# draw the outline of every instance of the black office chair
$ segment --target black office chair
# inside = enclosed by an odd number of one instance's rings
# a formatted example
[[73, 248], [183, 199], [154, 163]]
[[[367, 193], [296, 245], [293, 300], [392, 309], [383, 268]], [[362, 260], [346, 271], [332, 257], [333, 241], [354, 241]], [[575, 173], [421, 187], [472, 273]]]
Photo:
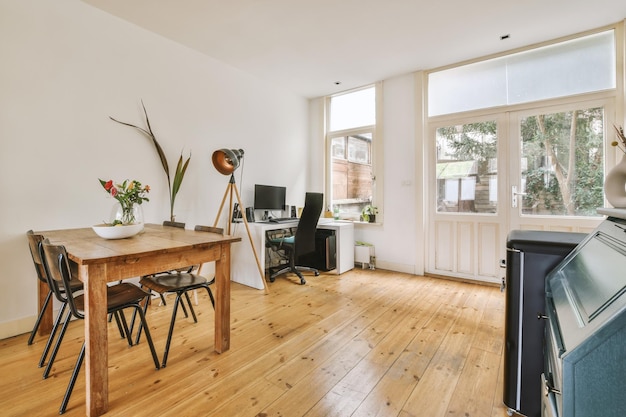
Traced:
[[319, 276], [319, 271], [311, 267], [295, 265], [299, 258], [315, 251], [315, 237], [317, 225], [323, 206], [323, 194], [307, 192], [305, 199], [305, 205], [300, 218], [295, 235], [276, 239], [271, 239], [267, 240], [269, 246], [274, 250], [284, 250], [289, 262], [288, 266], [270, 275], [270, 282], [274, 282], [277, 276], [290, 272], [295, 273], [300, 279], [302, 285], [307, 283], [301, 272], [306, 271], [313, 272], [315, 276]]

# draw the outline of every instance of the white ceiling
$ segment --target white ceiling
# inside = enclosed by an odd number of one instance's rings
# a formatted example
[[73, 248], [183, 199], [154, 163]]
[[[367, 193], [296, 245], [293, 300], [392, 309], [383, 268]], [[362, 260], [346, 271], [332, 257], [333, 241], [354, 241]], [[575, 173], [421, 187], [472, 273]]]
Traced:
[[[626, 0], [528, 0], [522, 1], [500, 0], [297, 0], [82, 0], [86, 3], [180, 43], [243, 71], [307, 97], [317, 97], [419, 70], [439, 67], [600, 27], [626, 18]], [[501, 41], [500, 36], [509, 34], [509, 38]]]

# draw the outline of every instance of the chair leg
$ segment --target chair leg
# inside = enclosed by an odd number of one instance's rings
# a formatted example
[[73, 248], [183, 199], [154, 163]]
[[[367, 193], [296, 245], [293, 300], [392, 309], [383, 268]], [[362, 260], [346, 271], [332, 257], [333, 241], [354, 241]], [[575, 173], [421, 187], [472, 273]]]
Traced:
[[303, 276], [301, 272], [296, 268], [295, 261], [295, 255], [292, 253], [290, 256], [290, 267], [291, 271], [297, 275], [300, 279], [300, 284], [302, 285], [306, 284], [306, 281]]
[[300, 280], [300, 284], [302, 285], [306, 284], [306, 281], [301, 272], [296, 269], [293, 269], [292, 272], [293, 272], [298, 276]]
[[[302, 285], [306, 284], [306, 281], [302, 274], [298, 269], [295, 264], [295, 258], [290, 255], [289, 260], [289, 266], [286, 267], [270, 275], [270, 282], [274, 282], [276, 277], [285, 273], [290, 272], [294, 273], [298, 276], [300, 280], [300, 284]], [[310, 270], [315, 273], [316, 277], [320, 273], [316, 270], [311, 268]]]
[[270, 275], [270, 282], [274, 282], [276, 277], [277, 277], [290, 271], [290, 267], [288, 266], [287, 266], [275, 272]]
[[[85, 354], [85, 342], [83, 344], [73, 371], [58, 414], [63, 414], [65, 412], [83, 362]], [[156, 369], [160, 369], [159, 359], [155, 349], [147, 323], [141, 307], [138, 303], [133, 306], [135, 312], [139, 315], [141, 323], [145, 328], [146, 337], [153, 359]], [[120, 313], [120, 318], [123, 326], [126, 328], [126, 321], [122, 310], [119, 310], [114, 313], [116, 317], [118, 312]], [[129, 332], [126, 332], [127, 335], [130, 341]]]
[[63, 414], [65, 412], [71, 395], [78, 375], [84, 359], [85, 353], [85, 342], [83, 344], [73, 371], [64, 396], [62, 402], [59, 412], [59, 414]]
[[120, 335], [121, 338], [125, 338], [127, 335], [126, 336], [127, 331], [124, 328], [120, 320], [120, 318], [118, 312], [116, 312], [110, 314], [110, 317], [115, 317], [115, 319]]
[[124, 334], [125, 335], [129, 346], [132, 347], [133, 345], [132, 338], [123, 310], [119, 310], [114, 313], [116, 318], [117, 321], [118, 319], [118, 326], [121, 323], [123, 330], [122, 338], [124, 338]]
[[178, 307], [180, 303], [180, 295], [177, 295], [173, 309], [172, 314], [169, 330], [164, 353], [161, 367], [163, 368], [166, 367], [169, 351], [171, 340], [173, 333]]
[[[196, 322], [197, 324], [197, 317], [196, 317], [194, 308], [193, 308], [191, 300], [188, 294], [189, 293], [185, 291], [184, 294], [191, 313], [195, 324]], [[184, 302], [180, 304], [182, 305], [180, 306], [184, 306]]]
[[64, 336], [71, 320], [72, 315], [69, 310], [62, 327], [54, 347], [51, 353], [50, 357], [43, 374], [43, 379], [46, 379], [48, 377], [57, 354]]
[[140, 319], [140, 327], [145, 327], [146, 340], [148, 344], [157, 370], [160, 369], [159, 359], [154, 346], [153, 342], [145, 316], [140, 304], [133, 305], [135, 312], [139, 315]]
[[39, 327], [44, 314], [47, 307], [50, 301], [52, 295], [52, 291], [50, 290], [49, 290], [46, 297], [42, 307], [39, 313], [36, 321], [32, 330], [27, 344], [32, 345], [35, 336]]
[[[135, 345], [139, 344], [140, 339], [141, 335], [144, 325], [142, 321], [140, 319], [140, 323], [139, 323], [137, 335], [135, 341]], [[143, 311], [144, 317], [147, 312], [148, 307], [150, 303], [150, 295], [148, 295], [145, 299], [145, 304], [143, 308]], [[136, 314], [138, 314], [136, 310], [133, 313], [133, 318], [132, 320], [134, 324], [134, 322]], [[132, 330], [133, 324], [131, 324], [131, 332]]]
[[204, 287], [207, 291], [209, 296], [214, 309], [215, 309], [215, 302], [214, 297], [211, 290], [208, 286], [208, 285]]
[[319, 276], [319, 271], [316, 269], [311, 267], [301, 266], [296, 266], [295, 269], [300, 272], [306, 271], [307, 272], [313, 272], [315, 277]]
[[[130, 334], [131, 335], [132, 335], [136, 321], [137, 313], [134, 309], [133, 312], [131, 319], [129, 328]], [[147, 307], [149, 303], [149, 301], [150, 295], [145, 298], [146, 307], [145, 305], [144, 314], [147, 310]], [[139, 336], [138, 338], [137, 336], [135, 345], [139, 342]], [[139, 304], [141, 305], [141, 301]]]
[[39, 368], [43, 367], [46, 359], [62, 320], [64, 314], [67, 307], [67, 303], [63, 303], [58, 313], [47, 341], [38, 364]]
[[185, 302], [181, 303], [181, 307], [184, 314], [185, 318], [188, 318], [189, 315], [188, 314], [187, 308], [186, 308], [184, 303]]

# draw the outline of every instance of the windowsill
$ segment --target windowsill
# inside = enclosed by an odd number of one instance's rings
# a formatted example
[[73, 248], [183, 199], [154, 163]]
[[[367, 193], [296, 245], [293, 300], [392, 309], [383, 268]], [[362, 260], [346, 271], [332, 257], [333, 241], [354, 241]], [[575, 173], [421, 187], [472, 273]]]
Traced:
[[353, 221], [353, 223], [360, 225], [377, 225], [379, 226], [383, 224], [379, 222], [371, 222], [357, 221]]
[[352, 223], [356, 225], [382, 225], [382, 222], [367, 222], [360, 220], [356, 220], [345, 218], [341, 218], [341, 217], [336, 219], [333, 217], [321, 217], [320, 220], [324, 219], [322, 220], [325, 222], [347, 222]]

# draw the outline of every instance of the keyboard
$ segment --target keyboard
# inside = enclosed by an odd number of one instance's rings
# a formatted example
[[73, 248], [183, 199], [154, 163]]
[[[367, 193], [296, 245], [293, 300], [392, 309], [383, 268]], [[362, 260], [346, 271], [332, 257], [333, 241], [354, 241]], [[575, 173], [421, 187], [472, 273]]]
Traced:
[[275, 218], [269, 219], [269, 222], [274, 223], [280, 223], [293, 222], [298, 220], [297, 218], [293, 218], [290, 217], [286, 218]]

